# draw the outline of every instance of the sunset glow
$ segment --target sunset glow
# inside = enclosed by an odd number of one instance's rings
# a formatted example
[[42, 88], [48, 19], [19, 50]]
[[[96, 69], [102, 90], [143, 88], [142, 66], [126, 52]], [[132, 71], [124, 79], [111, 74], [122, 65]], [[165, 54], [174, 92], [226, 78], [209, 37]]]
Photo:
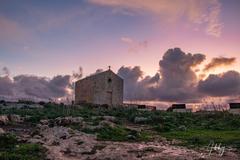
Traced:
[[[182, 65], [189, 65], [182, 68], [188, 70], [189, 77], [185, 77], [186, 79], [193, 78], [186, 84], [177, 84], [175, 87], [181, 88], [180, 94], [183, 88], [192, 86], [197, 87], [200, 80], [207, 80], [210, 75], [218, 75], [233, 70], [237, 72], [236, 75], [240, 72], [240, 21], [239, 17], [240, 13], [240, 0], [133, 0], [84, 0], [74, 1], [54, 0], [50, 1], [42, 0], [34, 0], [30, 1], [26, 0], [2, 0], [0, 3], [0, 68], [7, 68], [1, 72], [1, 77], [7, 76], [10, 80], [19, 75], [31, 75], [33, 80], [30, 82], [37, 81], [38, 77], [48, 77], [44, 84], [58, 88], [49, 81], [55, 77], [57, 82], [60, 78], [56, 75], [67, 75], [72, 76], [73, 72], [78, 72], [78, 68], [82, 67], [80, 79], [93, 73], [98, 69], [107, 70], [109, 65], [116, 74], [122, 66], [133, 68], [140, 65], [141, 75], [136, 79], [140, 84], [147, 76], [152, 77], [159, 73], [159, 82], [151, 84], [147, 84], [148, 88], [153, 88], [161, 90], [169, 89], [169, 95], [160, 95], [154, 92], [154, 97], [144, 96], [150, 92], [147, 92], [136, 98], [145, 100], [182, 101], [189, 100], [188, 94], [179, 99], [174, 97], [173, 92], [175, 84], [167, 84], [168, 80], [164, 80], [163, 72], [173, 71], [173, 69], [165, 66], [169, 59], [163, 60], [164, 56], [168, 49], [179, 48], [186, 54], [186, 59], [190, 60], [197, 54], [204, 56], [196, 62], [182, 63], [178, 63]], [[72, 84], [63, 83], [60, 90], [63, 94], [50, 93], [54, 97], [60, 97], [73, 94], [72, 88]], [[228, 96], [224, 94], [216, 94], [205, 88], [205, 81], [201, 84], [204, 86], [202, 92], [215, 96]], [[234, 97], [239, 96], [240, 92], [229, 90], [228, 94], [232, 92]], [[187, 55], [190, 52], [193, 56], [188, 59]], [[209, 69], [205, 69], [208, 64], [213, 65]], [[63, 77], [72, 82], [71, 77]], [[160, 61], [163, 61], [162, 69], [159, 64]], [[0, 95], [5, 95], [11, 92], [1, 93], [0, 91]], [[167, 78], [171, 77], [170, 74], [166, 74]], [[190, 100], [195, 102], [197, 100], [190, 98]], [[123, 75], [127, 71], [123, 69]], [[169, 86], [173, 87], [171, 92]], [[176, 52], [181, 53], [175, 50], [172, 54]], [[5, 79], [1, 81], [9, 81]]]

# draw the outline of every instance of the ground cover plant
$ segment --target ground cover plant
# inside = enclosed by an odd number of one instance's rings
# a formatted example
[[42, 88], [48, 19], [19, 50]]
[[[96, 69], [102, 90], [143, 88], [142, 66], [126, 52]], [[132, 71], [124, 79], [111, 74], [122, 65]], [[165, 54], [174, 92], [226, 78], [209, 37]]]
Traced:
[[[58, 117], [65, 117], [69, 116], [76, 117], [83, 117], [85, 122], [90, 123], [93, 125], [98, 125], [101, 120], [102, 122], [102, 116], [112, 116], [116, 117], [116, 127], [106, 127], [101, 129], [91, 130], [81, 130], [81, 126], [79, 125], [70, 126], [71, 128], [80, 130], [87, 133], [96, 134], [99, 140], [124, 141], [131, 141], [152, 140], [153, 137], [162, 136], [170, 140], [173, 139], [177, 139], [182, 141], [182, 145], [201, 147], [206, 145], [212, 141], [239, 148], [240, 140], [240, 116], [230, 114], [227, 112], [210, 112], [188, 113], [179, 113], [160, 111], [148, 111], [138, 110], [133, 108], [115, 107], [110, 108], [93, 106], [89, 105], [83, 106], [69, 106], [50, 103], [46, 103], [43, 108], [38, 108], [34, 109], [30, 108], [24, 108], [20, 109], [12, 108], [0, 108], [0, 114], [16, 114], [27, 118], [24, 120], [34, 125], [38, 124], [41, 119], [54, 119]], [[127, 128], [133, 125], [142, 130], [138, 134], [137, 132]], [[136, 121], [137, 117], [139, 119], [144, 119], [141, 121]], [[94, 119], [91, 117], [100, 117]]]
[[43, 160], [45, 157], [45, 149], [41, 146], [37, 144], [22, 143], [18, 141], [16, 137], [14, 135], [8, 134], [3, 134], [1, 135], [0, 136], [0, 160]]

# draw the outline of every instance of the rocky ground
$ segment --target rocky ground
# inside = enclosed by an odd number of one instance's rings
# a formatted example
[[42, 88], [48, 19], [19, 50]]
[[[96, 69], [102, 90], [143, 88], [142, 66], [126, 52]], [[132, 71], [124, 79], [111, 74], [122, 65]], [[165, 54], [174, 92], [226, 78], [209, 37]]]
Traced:
[[[239, 152], [229, 148], [225, 150], [223, 155], [221, 156], [216, 152], [213, 151], [209, 156], [209, 151], [207, 148], [193, 149], [180, 146], [177, 146], [178, 141], [168, 141], [164, 138], [160, 137], [155, 138], [150, 141], [107, 141], [99, 140], [95, 134], [88, 134], [69, 126], [76, 124], [85, 129], [92, 130], [102, 128], [106, 126], [111, 127], [115, 127], [115, 117], [109, 116], [103, 116], [101, 122], [97, 125], [92, 125], [84, 120], [82, 117], [61, 117], [50, 120], [42, 120], [37, 125], [33, 125], [24, 121], [24, 118], [17, 115], [0, 115], [0, 134], [12, 133], [16, 134], [19, 140], [28, 143], [35, 143], [41, 145], [47, 149], [46, 155], [46, 159], [53, 160], [106, 160], [137, 160], [141, 159], [148, 160], [165, 160], [181, 160], [204, 159], [215, 160], [222, 159], [231, 160], [240, 159]], [[137, 131], [141, 129], [137, 126], [129, 125], [128, 127]], [[135, 120], [137, 121], [141, 121], [141, 117]], [[92, 119], [98, 118], [100, 117], [92, 117]]]

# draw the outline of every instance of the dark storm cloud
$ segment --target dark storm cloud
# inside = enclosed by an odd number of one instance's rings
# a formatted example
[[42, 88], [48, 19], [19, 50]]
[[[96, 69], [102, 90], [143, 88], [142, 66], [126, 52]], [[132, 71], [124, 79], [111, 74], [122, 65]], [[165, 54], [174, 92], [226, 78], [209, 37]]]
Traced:
[[208, 63], [205, 67], [203, 71], [205, 72], [216, 68], [220, 66], [227, 66], [233, 64], [236, 60], [236, 58], [232, 57], [233, 58], [219, 57], [217, 58], [213, 58], [210, 63]]
[[152, 77], [150, 76], [143, 77], [143, 73], [139, 66], [132, 67], [121, 67], [117, 73], [124, 79], [124, 90], [125, 98], [130, 99], [137, 100], [141, 99], [150, 100], [179, 101], [183, 101], [194, 100], [201, 95], [196, 94], [197, 79], [196, 74], [191, 68], [199, 64], [205, 60], [205, 55], [201, 54], [187, 54], [182, 51], [178, 48], [173, 48], [175, 49], [170, 49], [164, 54], [163, 58], [159, 63], [160, 69], [160, 73], [156, 73], [156, 75]]
[[160, 70], [162, 78], [161, 86], [162, 85], [166, 86], [168, 88], [175, 88], [189, 86], [196, 83], [197, 78], [195, 72], [191, 68], [199, 64], [205, 60], [205, 55], [201, 54], [193, 54], [189, 53], [187, 54], [182, 51], [178, 48], [173, 48], [175, 49], [170, 49], [164, 54], [163, 59], [159, 61]]
[[147, 76], [140, 81], [139, 81], [138, 85], [139, 91], [139, 95], [140, 99], [145, 100], [151, 100], [155, 99], [156, 96], [154, 94], [155, 89], [159, 83], [160, 81], [160, 77], [159, 73], [156, 73], [153, 77], [149, 76]]
[[134, 68], [122, 66], [118, 71], [118, 73], [117, 74], [124, 79], [124, 99], [130, 100], [133, 99], [139, 99], [138, 95], [136, 94], [140, 93], [138, 91], [138, 80], [143, 76], [143, 72], [141, 70], [139, 66], [132, 67]]
[[222, 74], [216, 75], [210, 74], [207, 78], [206, 80], [201, 80], [199, 83], [198, 87], [199, 91], [207, 95], [212, 96], [216, 96], [218, 97], [223, 96], [240, 95], [240, 73], [239, 73], [235, 71], [229, 71]]
[[118, 75], [122, 77], [123, 78], [128, 82], [134, 85], [141, 77], [142, 79], [143, 73], [143, 71], [141, 71], [140, 66], [136, 66], [132, 68], [133, 67], [128, 67], [122, 66], [118, 71]]
[[160, 77], [159, 73], [156, 73], [153, 77], [149, 76], [147, 76], [139, 82], [141, 84], [145, 86], [153, 86], [159, 82], [160, 78]]
[[183, 100], [184, 101], [193, 100], [195, 99], [197, 95], [196, 91], [197, 79], [195, 72], [192, 69], [192, 67], [196, 66], [201, 63], [205, 60], [205, 55], [201, 54], [193, 54], [189, 53], [187, 54], [183, 52], [180, 48], [175, 48], [173, 49], [169, 49], [164, 55], [162, 59], [159, 63], [161, 76], [161, 80], [159, 86], [155, 89], [155, 93], [154, 93], [157, 99], [161, 100], [170, 101], [179, 101]]
[[2, 70], [4, 76], [0, 76], [0, 96], [10, 96], [13, 98], [30, 98], [43, 99], [47, 100], [50, 98], [56, 98], [63, 97], [67, 95], [68, 95], [67, 88], [71, 88], [71, 76], [69, 75], [63, 75], [65, 76], [59, 75], [54, 77], [50, 79], [49, 78], [29, 75], [21, 75], [15, 76], [12, 80], [9, 76], [9, 71], [5, 66]]
[[65, 96], [67, 93], [66, 89], [69, 87], [70, 87], [70, 76], [68, 75], [63, 76], [61, 75], [56, 76], [51, 79], [48, 79], [44, 77], [33, 76], [21, 75], [20, 75], [13, 78], [14, 88], [15, 92], [23, 96], [29, 97], [33, 97], [43, 99], [56, 98]]
[[62, 97], [66, 95], [67, 94], [69, 94], [66, 91], [67, 88], [70, 87], [71, 77], [70, 75], [58, 75], [54, 77], [49, 81], [47, 82], [49, 82], [48, 86], [50, 90], [51, 93], [52, 91], [52, 96], [55, 97]]
[[0, 95], [12, 95], [13, 93], [13, 85], [12, 81], [9, 77], [10, 72], [8, 68], [7, 67], [3, 67], [0, 71]]
[[144, 79], [143, 76], [143, 72], [139, 66], [132, 67], [128, 67], [122, 66], [118, 71], [118, 75], [124, 79], [124, 98], [127, 100], [146, 100], [151, 99], [152, 95], [151, 89], [152, 91], [153, 86], [157, 84], [160, 78], [158, 73], [154, 76], [153, 77], [147, 76]]
[[13, 85], [12, 80], [7, 76], [3, 76], [5, 77], [0, 77], [0, 95], [9, 95], [9, 96], [13, 95]]

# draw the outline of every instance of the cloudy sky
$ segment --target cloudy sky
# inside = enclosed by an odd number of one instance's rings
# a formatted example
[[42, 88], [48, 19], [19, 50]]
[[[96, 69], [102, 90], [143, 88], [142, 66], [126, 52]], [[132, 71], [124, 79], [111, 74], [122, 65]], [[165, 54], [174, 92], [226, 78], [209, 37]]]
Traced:
[[[218, 97], [228, 97], [236, 100], [240, 95], [240, 29], [240, 0], [127, 0], [50, 0], [0, 0], [0, 7], [0, 86], [0, 95], [13, 95], [20, 94], [46, 98], [43, 94], [47, 89], [50, 97], [60, 97], [70, 93], [71, 85], [68, 83], [74, 79], [72, 75], [74, 71], [76, 78], [81, 71], [85, 77], [99, 69], [106, 70], [109, 65], [113, 68], [111, 69], [126, 79], [125, 92], [125, 99], [144, 99], [170, 101], [196, 101], [207, 96]], [[36, 89], [41, 91], [36, 93]], [[79, 71], [79, 67], [83, 68]]]

